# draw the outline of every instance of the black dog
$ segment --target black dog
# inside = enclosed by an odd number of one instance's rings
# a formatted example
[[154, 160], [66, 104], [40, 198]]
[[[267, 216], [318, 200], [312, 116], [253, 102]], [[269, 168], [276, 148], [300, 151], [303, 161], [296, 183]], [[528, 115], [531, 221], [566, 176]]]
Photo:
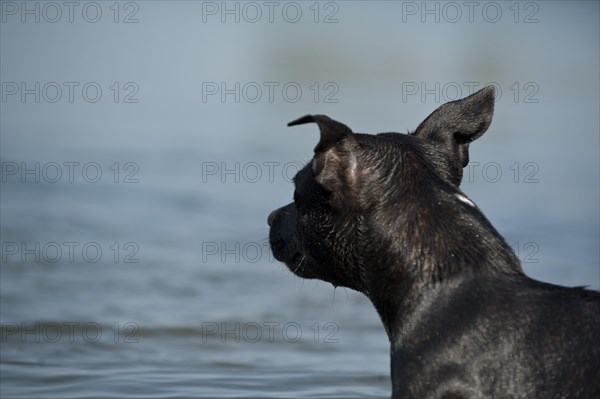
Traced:
[[295, 176], [294, 202], [271, 213], [269, 217], [271, 247], [276, 258], [286, 264], [293, 273], [304, 278], [315, 278], [362, 292], [369, 297], [380, 315], [390, 340], [393, 398], [600, 398], [600, 293], [579, 288], [567, 288], [532, 280], [526, 276], [511, 248], [480, 211], [459, 189], [463, 169], [469, 162], [468, 144], [481, 136], [491, 124], [494, 102], [494, 87], [487, 87], [466, 98], [444, 104], [436, 110], [411, 134], [387, 133], [372, 135], [354, 133], [346, 126], [323, 115], [308, 115], [288, 124], [318, 123], [321, 134], [313, 160]]

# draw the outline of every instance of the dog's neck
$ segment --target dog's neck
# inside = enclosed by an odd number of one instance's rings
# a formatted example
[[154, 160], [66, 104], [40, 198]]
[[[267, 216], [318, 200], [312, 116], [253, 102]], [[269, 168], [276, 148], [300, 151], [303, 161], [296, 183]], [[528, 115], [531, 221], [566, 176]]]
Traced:
[[369, 270], [366, 295], [370, 298], [380, 315], [392, 344], [402, 343], [399, 335], [406, 326], [416, 325], [429, 307], [438, 308], [443, 305], [436, 299], [447, 296], [442, 293], [455, 292], [471, 280], [484, 278], [488, 279], [513, 280], [526, 278], [517, 257], [508, 244], [476, 207], [468, 204], [460, 211], [456, 213], [456, 204], [449, 204], [446, 210], [443, 203], [438, 211], [431, 212], [430, 205], [425, 204], [423, 212], [414, 208], [402, 210], [402, 214], [406, 216], [394, 226], [389, 234], [393, 234], [401, 245], [386, 250], [385, 256], [381, 256], [381, 248], [377, 248], [365, 261]]

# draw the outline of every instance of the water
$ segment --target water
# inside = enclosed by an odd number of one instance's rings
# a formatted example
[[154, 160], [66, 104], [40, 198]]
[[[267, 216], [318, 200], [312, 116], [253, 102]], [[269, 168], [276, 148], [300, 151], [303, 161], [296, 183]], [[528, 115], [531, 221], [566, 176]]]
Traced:
[[[226, 207], [240, 201], [225, 194], [220, 205], [208, 196], [215, 189], [199, 183], [192, 159], [187, 161], [179, 157], [172, 162], [185, 164], [154, 172], [149, 165], [137, 174], [138, 183], [118, 184], [111, 179], [95, 183], [35, 183], [7, 182], [3, 187], [2, 235], [6, 251], [1, 271], [2, 313], [2, 397], [280, 397], [290, 395], [296, 397], [385, 397], [389, 389], [387, 337], [368, 301], [356, 293], [329, 287], [323, 283], [301, 282], [271, 258], [267, 243], [266, 208], [245, 204], [239, 212], [253, 212], [253, 224], [241, 219], [236, 227], [230, 220], [237, 211]], [[33, 252], [11, 255], [11, 243], [24, 244]], [[363, 361], [370, 365], [367, 371], [355, 366]], [[140, 166], [150, 162], [136, 158]], [[374, 337], [365, 343], [364, 335]], [[227, 190], [220, 182], [216, 188]], [[214, 219], [208, 214], [218, 210]]]
[[[285, 123], [308, 112], [328, 113], [359, 131], [411, 130], [451, 93], [452, 81], [465, 90], [465, 82], [497, 82], [502, 91], [490, 132], [471, 146], [471, 166], [466, 171], [463, 189], [516, 249], [528, 275], [558, 284], [600, 287], [598, 153], [598, 3], [539, 3], [538, 24], [515, 24], [507, 7], [500, 22], [421, 23], [419, 18], [402, 23], [402, 4], [353, 2], [338, 3], [337, 24], [316, 24], [309, 18], [296, 23], [220, 23], [220, 19], [203, 22], [201, 2], [138, 2], [138, 24], [115, 24], [106, 2], [102, 22], [23, 23], [9, 19], [1, 25], [2, 82], [97, 82], [106, 94], [100, 102], [9, 100], [1, 104], [1, 155], [3, 178], [0, 193], [2, 260], [0, 271], [0, 394], [1, 398], [170, 397], [248, 398], [382, 398], [390, 396], [389, 349], [385, 332], [371, 304], [360, 294], [315, 281], [302, 281], [273, 259], [268, 249], [266, 218], [271, 210], [292, 200], [291, 176], [310, 157], [317, 138], [316, 127], [285, 128]], [[305, 94], [299, 102], [263, 99], [253, 102], [202, 98], [202, 82], [298, 82]], [[138, 103], [113, 102], [110, 86], [115, 80], [124, 91], [126, 82], [136, 82]], [[406, 96], [406, 83], [440, 83], [439, 97]], [[337, 84], [336, 103], [323, 102], [324, 95], [333, 93], [328, 81]], [[538, 89], [533, 102], [522, 101], [531, 88]], [[20, 175], [22, 169], [35, 169], [39, 162], [39, 174]], [[321, 99], [314, 101], [312, 83], [317, 82]]]

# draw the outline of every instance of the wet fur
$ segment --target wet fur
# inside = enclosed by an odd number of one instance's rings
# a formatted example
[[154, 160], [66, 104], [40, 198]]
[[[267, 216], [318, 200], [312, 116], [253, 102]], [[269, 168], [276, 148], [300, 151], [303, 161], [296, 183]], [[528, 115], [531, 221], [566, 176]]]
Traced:
[[308, 115], [290, 124], [318, 123], [322, 137], [315, 149], [315, 157], [295, 177], [294, 202], [273, 212], [269, 217], [271, 247], [276, 258], [286, 264], [297, 276], [319, 279], [362, 292], [372, 301], [382, 320], [391, 343], [392, 398], [600, 398], [600, 293], [582, 288], [568, 288], [536, 281], [526, 276], [515, 253], [477, 207], [469, 204], [459, 187], [463, 167], [468, 164], [468, 144], [483, 134], [491, 123], [494, 101], [494, 88], [488, 87], [464, 99], [443, 105], [435, 111], [411, 134], [387, 133], [372, 135], [354, 133], [346, 126], [323, 115]]

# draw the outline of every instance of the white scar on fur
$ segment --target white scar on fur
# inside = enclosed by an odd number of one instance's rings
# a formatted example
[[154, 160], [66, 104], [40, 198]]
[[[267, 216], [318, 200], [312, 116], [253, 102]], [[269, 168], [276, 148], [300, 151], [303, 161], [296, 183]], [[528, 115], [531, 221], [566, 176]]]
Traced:
[[473, 207], [477, 206], [469, 199], [465, 196], [461, 194], [455, 194], [456, 198], [457, 198], [462, 202], [467, 204]]

